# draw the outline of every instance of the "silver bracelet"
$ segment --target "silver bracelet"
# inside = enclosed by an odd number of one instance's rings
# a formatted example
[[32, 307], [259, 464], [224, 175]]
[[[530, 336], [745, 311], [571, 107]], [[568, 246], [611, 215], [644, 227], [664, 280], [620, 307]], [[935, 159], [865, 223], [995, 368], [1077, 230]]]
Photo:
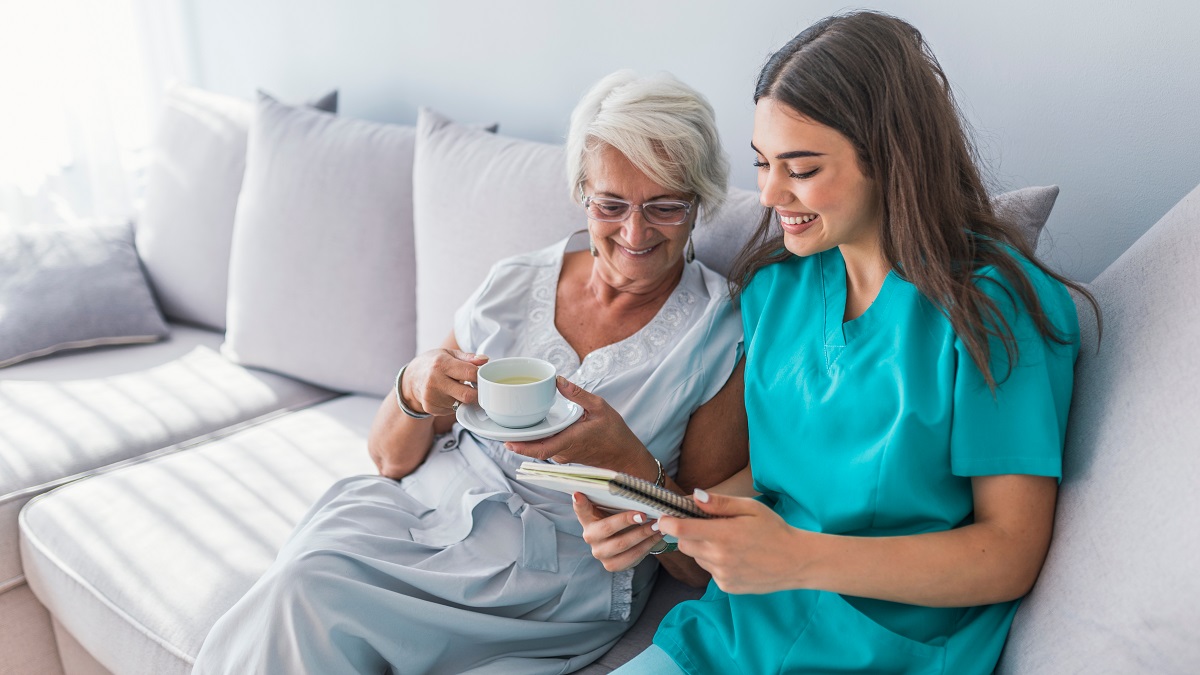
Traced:
[[666, 476], [664, 468], [660, 461], [656, 457], [652, 457], [656, 463], [658, 472], [654, 484], [659, 487], [665, 487], [666, 481]]
[[429, 413], [418, 413], [410, 409], [404, 402], [401, 393], [401, 386], [402, 378], [408, 364], [404, 365], [396, 376], [395, 391], [395, 395], [399, 408], [408, 416], [415, 419], [425, 419], [431, 416]]

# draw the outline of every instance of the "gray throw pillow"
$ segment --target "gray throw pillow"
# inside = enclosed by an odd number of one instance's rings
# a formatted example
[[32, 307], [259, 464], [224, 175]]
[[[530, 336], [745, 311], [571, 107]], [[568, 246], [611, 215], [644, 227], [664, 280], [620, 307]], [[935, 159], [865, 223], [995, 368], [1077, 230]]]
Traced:
[[0, 232], [0, 367], [67, 349], [116, 344], [152, 342], [165, 337], [169, 331], [156, 305], [135, 251], [131, 225], [112, 225], [24, 228]]
[[287, 106], [261, 94], [250, 132], [244, 183], [237, 208], [230, 261], [228, 323], [224, 353], [240, 364], [267, 369], [335, 390], [385, 396], [399, 368], [414, 355], [415, 293], [412, 211], [412, 169], [415, 128], [342, 118], [299, 107]]
[[696, 257], [718, 273], [728, 276], [733, 261], [759, 224], [765, 208], [759, 203], [759, 191], [730, 187], [725, 202], [719, 210], [711, 214], [702, 213], [693, 235]]
[[992, 204], [997, 216], [1015, 227], [1026, 238], [1032, 249], [1036, 249], [1041, 234], [1059, 193], [1059, 186], [1032, 186], [1011, 191], [992, 197]]
[[[144, 207], [137, 224], [137, 247], [164, 313], [173, 319], [221, 330], [226, 326], [227, 283], [230, 246], [236, 206], [243, 179], [248, 132], [254, 112], [254, 102], [183, 86], [177, 85], [167, 90], [161, 123], [152, 148]], [[333, 113], [337, 110], [336, 90], [308, 103], [313, 107]]]

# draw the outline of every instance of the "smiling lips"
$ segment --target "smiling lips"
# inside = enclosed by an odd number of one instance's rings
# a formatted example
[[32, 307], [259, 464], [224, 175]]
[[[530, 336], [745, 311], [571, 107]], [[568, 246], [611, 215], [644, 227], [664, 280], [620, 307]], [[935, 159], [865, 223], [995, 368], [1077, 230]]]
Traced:
[[809, 229], [813, 223], [819, 216], [816, 214], [808, 214], [791, 216], [776, 212], [781, 222], [782, 229], [786, 232], [794, 235], [799, 234]]
[[655, 245], [644, 249], [636, 250], [618, 245], [621, 250], [628, 255], [635, 257], [645, 256], [657, 248], [658, 244]]

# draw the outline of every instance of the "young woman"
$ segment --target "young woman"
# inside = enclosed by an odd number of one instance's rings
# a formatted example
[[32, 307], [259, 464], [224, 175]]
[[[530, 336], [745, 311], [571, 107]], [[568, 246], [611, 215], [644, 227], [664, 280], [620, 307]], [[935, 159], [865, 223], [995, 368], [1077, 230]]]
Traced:
[[946, 77], [918, 31], [900, 19], [862, 11], [826, 19], [802, 32], [769, 60], [758, 79], [753, 140], [762, 202], [770, 211], [730, 277], [741, 303], [746, 349], [744, 383], [751, 456], [749, 470], [694, 499], [719, 520], [671, 519], [636, 526], [633, 513], [605, 517], [578, 494], [574, 504], [594, 553], [611, 571], [632, 565], [665, 534], [677, 539], [680, 555], [713, 576], [704, 598], [677, 606], [662, 622], [652, 648], [617, 672], [759, 673], [802, 672], [991, 673], [1019, 600], [1033, 585], [1049, 546], [1078, 338], [1076, 315], [1066, 281], [1037, 261], [1026, 241], [993, 213]]

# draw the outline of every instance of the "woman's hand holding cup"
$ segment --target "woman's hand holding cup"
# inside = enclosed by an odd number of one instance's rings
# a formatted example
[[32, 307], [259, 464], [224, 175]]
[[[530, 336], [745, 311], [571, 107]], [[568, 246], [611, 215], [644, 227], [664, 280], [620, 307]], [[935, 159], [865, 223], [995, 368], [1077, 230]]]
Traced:
[[477, 402], [477, 391], [466, 383], [476, 383], [478, 368], [488, 362], [488, 356], [469, 353], [459, 350], [435, 349], [420, 354], [406, 366], [401, 382], [401, 394], [406, 405], [415, 412], [423, 412], [436, 416], [453, 415], [458, 404], [472, 404]]
[[657, 465], [653, 457], [625, 422], [621, 415], [602, 398], [560, 376], [556, 379], [558, 391], [567, 399], [581, 406], [585, 412], [579, 420], [555, 435], [535, 441], [510, 442], [505, 445], [509, 450], [532, 458], [546, 460], [551, 459], [560, 463], [577, 463], [614, 470], [655, 481], [657, 476]]

